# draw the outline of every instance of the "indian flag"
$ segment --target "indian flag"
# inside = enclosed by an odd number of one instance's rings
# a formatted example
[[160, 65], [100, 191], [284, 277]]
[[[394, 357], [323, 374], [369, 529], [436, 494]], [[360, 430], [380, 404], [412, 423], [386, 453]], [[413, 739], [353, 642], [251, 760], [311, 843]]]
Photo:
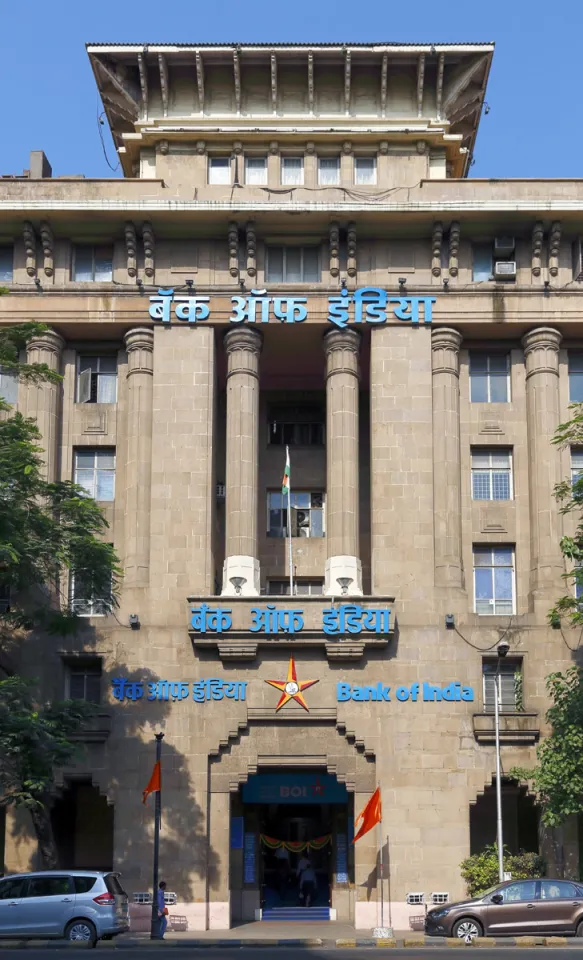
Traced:
[[290, 464], [289, 447], [286, 447], [286, 462], [283, 476], [282, 481], [282, 495], [289, 494], [290, 486]]

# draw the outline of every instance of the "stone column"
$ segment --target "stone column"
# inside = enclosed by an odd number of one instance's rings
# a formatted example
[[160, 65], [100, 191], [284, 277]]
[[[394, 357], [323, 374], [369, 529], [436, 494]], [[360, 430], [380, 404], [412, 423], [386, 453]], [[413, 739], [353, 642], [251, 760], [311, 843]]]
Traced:
[[327, 550], [324, 593], [328, 596], [339, 596], [343, 588], [338, 579], [347, 578], [350, 582], [347, 587], [347, 596], [362, 596], [362, 576], [359, 555], [359, 456], [358, 433], [359, 401], [359, 356], [361, 337], [355, 330], [331, 330], [323, 339], [326, 358], [327, 460], [326, 520]]
[[244, 580], [240, 585], [240, 596], [258, 596], [260, 591], [260, 573], [257, 555], [258, 479], [259, 383], [259, 360], [263, 339], [256, 330], [240, 327], [228, 331], [224, 338], [228, 364], [227, 379], [226, 485], [226, 536], [222, 596], [233, 596], [238, 593], [231, 579], [238, 576]]
[[434, 526], [435, 586], [463, 589], [463, 580], [461, 522], [461, 462], [460, 439], [459, 372], [459, 353], [463, 335], [453, 328], [439, 328], [432, 331], [432, 391], [433, 425], [434, 491]]
[[153, 354], [154, 332], [151, 328], [137, 327], [127, 332], [124, 337], [128, 358], [127, 456], [126, 465], [125, 536], [125, 573], [124, 582], [129, 586], [142, 587], [149, 583], [151, 487], [152, 453], [153, 394]]
[[[40, 444], [44, 452], [43, 476], [51, 483], [59, 478], [59, 422], [61, 407], [62, 385], [45, 382], [37, 384], [27, 384], [24, 393], [24, 415], [35, 419], [42, 438]], [[26, 362], [30, 364], [46, 364], [51, 370], [59, 372], [64, 341], [60, 335], [52, 330], [48, 330], [28, 342], [26, 352]]]
[[564, 563], [560, 549], [561, 527], [559, 511], [553, 495], [554, 486], [562, 479], [558, 452], [551, 442], [560, 418], [559, 395], [559, 349], [562, 338], [560, 331], [547, 327], [538, 327], [522, 337], [526, 367], [526, 392], [529, 470], [531, 567], [530, 586], [533, 595], [545, 594], [545, 602], [551, 602], [561, 590], [561, 575], [564, 571]]

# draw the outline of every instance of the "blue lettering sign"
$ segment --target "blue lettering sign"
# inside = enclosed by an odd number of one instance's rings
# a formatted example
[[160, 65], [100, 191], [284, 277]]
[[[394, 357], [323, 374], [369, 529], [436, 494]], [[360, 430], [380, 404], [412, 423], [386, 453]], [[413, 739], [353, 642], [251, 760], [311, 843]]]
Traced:
[[355, 604], [347, 604], [329, 608], [323, 610], [323, 632], [329, 635], [336, 635], [348, 633], [353, 634], [360, 634], [363, 630], [380, 634], [388, 634], [390, 627], [390, 609], [367, 609]]
[[250, 632], [259, 632], [271, 634], [280, 633], [294, 634], [304, 629], [303, 609], [288, 609], [278, 610], [274, 604], [268, 604], [265, 609], [257, 608], [251, 608], [252, 623], [249, 628]]
[[[425, 702], [456, 702], [461, 701], [474, 702], [474, 692], [472, 687], [463, 686], [458, 682], [452, 682], [444, 686], [424, 682], [421, 689], [419, 683], [415, 682], [409, 686], [404, 685], [397, 687], [394, 693], [396, 700], [400, 702], [417, 702], [420, 698]], [[378, 701], [391, 701], [391, 687], [378, 682], [373, 685], [359, 685], [346, 682], [337, 682], [337, 702], [346, 702], [351, 700], [359, 702]]]
[[[220, 701], [225, 698], [237, 701], [246, 701], [247, 681], [225, 681], [217, 678], [191, 682], [160, 680], [147, 683], [148, 692], [147, 701], [181, 701], [189, 698], [200, 703], [212, 700]], [[130, 681], [124, 678], [114, 678], [112, 682], [112, 693], [114, 698], [121, 702], [128, 700], [133, 701], [142, 699], [144, 692], [144, 682]]]
[[204, 633], [208, 632], [213, 633], [227, 631], [232, 627], [232, 609], [228, 608], [216, 609], [204, 604], [197, 608], [191, 608], [191, 627], [194, 631]]
[[198, 295], [174, 296], [174, 288], [160, 288], [157, 295], [149, 297], [150, 302], [149, 315], [153, 320], [159, 320], [165, 323], [170, 323], [171, 305], [175, 303], [174, 314], [177, 319], [191, 323], [195, 323], [200, 320], [205, 320], [209, 317], [210, 311], [209, 302], [211, 297]]

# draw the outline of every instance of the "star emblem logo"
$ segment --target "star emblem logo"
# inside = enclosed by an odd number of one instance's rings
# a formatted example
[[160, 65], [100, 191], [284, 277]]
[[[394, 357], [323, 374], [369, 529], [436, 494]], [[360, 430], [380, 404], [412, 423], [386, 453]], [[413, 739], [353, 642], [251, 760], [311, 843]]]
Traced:
[[277, 712], [292, 699], [299, 703], [309, 713], [309, 709], [302, 692], [320, 681], [312, 680], [298, 681], [294, 659], [290, 657], [287, 676], [287, 680], [266, 680], [265, 682], [281, 692], [281, 696], [275, 708]]

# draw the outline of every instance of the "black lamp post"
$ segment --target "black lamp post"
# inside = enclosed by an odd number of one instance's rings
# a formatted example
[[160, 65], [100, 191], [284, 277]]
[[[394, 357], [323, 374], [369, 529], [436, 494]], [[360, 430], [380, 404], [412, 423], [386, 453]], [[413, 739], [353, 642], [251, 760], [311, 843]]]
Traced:
[[[161, 772], [160, 775], [160, 788], [155, 794], [154, 846], [153, 873], [153, 891], [150, 939], [159, 939], [160, 919], [158, 915], [158, 907], [159, 859], [160, 828], [161, 816]], [[162, 742], [165, 733], [161, 732], [155, 735], [156, 745], [156, 763], [160, 765]]]

